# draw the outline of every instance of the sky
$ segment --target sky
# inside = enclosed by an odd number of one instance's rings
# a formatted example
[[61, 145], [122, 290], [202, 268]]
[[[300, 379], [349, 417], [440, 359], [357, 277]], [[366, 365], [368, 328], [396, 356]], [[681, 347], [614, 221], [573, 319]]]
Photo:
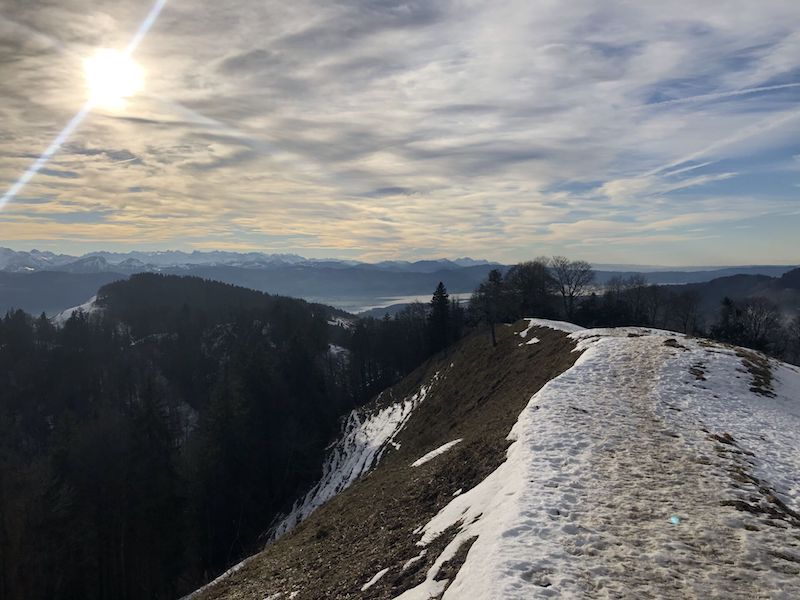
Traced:
[[[96, 107], [37, 175], [0, 212], [0, 246], [79, 253], [95, 250], [211, 249], [276, 252], [367, 260], [470, 256], [509, 262], [559, 253], [596, 262], [681, 265], [799, 263], [800, 256], [800, 3], [794, 0], [660, 0], [485, 0], [169, 0], [133, 56], [144, 72], [142, 91], [120, 107]], [[83, 62], [100, 48], [125, 49], [149, 11], [147, 2], [98, 0], [4, 0], [0, 7], [0, 194], [11, 188], [87, 101]]]

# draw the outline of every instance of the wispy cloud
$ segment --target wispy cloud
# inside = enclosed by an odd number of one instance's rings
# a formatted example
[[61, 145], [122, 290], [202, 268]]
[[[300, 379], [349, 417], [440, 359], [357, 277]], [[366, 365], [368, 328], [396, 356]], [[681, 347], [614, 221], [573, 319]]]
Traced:
[[[778, 0], [699, 3], [690, 0], [533, 3], [523, 0], [444, 0], [254, 1], [171, 0], [136, 54], [146, 73], [146, 94], [120, 112], [93, 113], [53, 161], [0, 216], [1, 238], [18, 246], [129, 247], [146, 242], [176, 247], [288, 249], [311, 255], [342, 254], [360, 257], [479, 254], [508, 261], [545, 252], [580, 253], [595, 261], [620, 262], [628, 255], [655, 262], [673, 252], [707, 253], [712, 243], [743, 262], [796, 252], [796, 241], [777, 230], [766, 249], [758, 229], [736, 229], [755, 219], [797, 222], [797, 184], [778, 179], [755, 186], [753, 173], [771, 163], [790, 165], [800, 152], [800, 67], [799, 4]], [[7, 0], [0, 11], [0, 189], [9, 187], [84, 101], [80, 59], [99, 47], [125, 47], [142, 17], [142, 5], [101, 0]], [[93, 223], [78, 215], [102, 209], [103, 219]]]
[[658, 105], [672, 105], [696, 102], [704, 102], [754, 94], [784, 90], [800, 87], [800, 82], [790, 83], [741, 89], [712, 93], [703, 94], [654, 102], [649, 106]]

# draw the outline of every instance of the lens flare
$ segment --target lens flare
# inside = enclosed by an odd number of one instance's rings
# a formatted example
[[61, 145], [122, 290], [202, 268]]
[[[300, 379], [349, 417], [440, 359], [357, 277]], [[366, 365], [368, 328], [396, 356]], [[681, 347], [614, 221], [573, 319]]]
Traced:
[[108, 108], [120, 108], [124, 106], [126, 100], [143, 89], [144, 81], [144, 73], [141, 67], [128, 55], [112, 49], [101, 49], [84, 61], [84, 72], [89, 92], [89, 98], [93, 105]]
[[[91, 97], [74, 116], [39, 157], [0, 198], [0, 211], [12, 200], [13, 200], [59, 149], [85, 118], [96, 104], [94, 96], [96, 91], [97, 101], [115, 100], [124, 102], [125, 98], [137, 92], [143, 83], [143, 72], [130, 57], [134, 53], [158, 18], [167, 0], [156, 0], [123, 54], [118, 52], [119, 59], [110, 60], [112, 64], [123, 65], [124, 76], [119, 76], [107, 68], [108, 57], [89, 68], [84, 65]], [[91, 85], [94, 80], [96, 86]], [[89, 71], [93, 73], [90, 78]]]

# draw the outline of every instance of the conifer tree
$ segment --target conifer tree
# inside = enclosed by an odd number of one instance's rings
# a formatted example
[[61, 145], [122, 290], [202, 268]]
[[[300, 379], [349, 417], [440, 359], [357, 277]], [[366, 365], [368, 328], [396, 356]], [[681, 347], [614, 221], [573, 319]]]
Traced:
[[434, 293], [430, 302], [430, 312], [428, 318], [428, 336], [431, 353], [437, 353], [446, 347], [450, 340], [450, 307], [449, 296], [443, 282], [440, 281]]

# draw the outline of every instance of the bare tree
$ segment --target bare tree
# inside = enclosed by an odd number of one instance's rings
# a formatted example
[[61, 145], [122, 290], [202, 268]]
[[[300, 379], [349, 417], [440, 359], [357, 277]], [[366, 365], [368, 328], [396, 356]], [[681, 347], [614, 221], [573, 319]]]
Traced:
[[800, 364], [800, 316], [796, 316], [787, 326], [787, 333], [789, 340], [789, 360], [793, 361], [796, 364]]
[[555, 291], [555, 282], [548, 268], [548, 262], [546, 258], [538, 258], [533, 261], [525, 262], [512, 266], [505, 277], [505, 281], [510, 299], [519, 315], [514, 316], [531, 317], [535, 316], [548, 317], [552, 311], [552, 295]]
[[647, 321], [650, 326], [658, 327], [662, 325], [666, 293], [664, 292], [663, 288], [654, 284], [650, 284], [645, 291], [645, 312]]
[[780, 313], [776, 305], [764, 297], [756, 297], [747, 301], [742, 305], [741, 316], [741, 323], [746, 342], [758, 348], [764, 348], [772, 339], [776, 331], [780, 326]]
[[698, 293], [694, 291], [686, 291], [678, 293], [673, 293], [671, 300], [671, 311], [679, 330], [687, 334], [694, 334], [699, 328], [699, 317], [700, 297]]
[[634, 323], [642, 323], [647, 317], [647, 313], [646, 309], [648, 286], [646, 277], [641, 274], [633, 274], [625, 280], [625, 297], [630, 309], [631, 316]]
[[576, 305], [576, 299], [585, 293], [594, 279], [594, 272], [587, 261], [572, 261], [562, 256], [554, 256], [550, 261], [550, 267], [556, 283], [556, 288], [562, 297], [565, 314], [568, 320], [574, 317]]

